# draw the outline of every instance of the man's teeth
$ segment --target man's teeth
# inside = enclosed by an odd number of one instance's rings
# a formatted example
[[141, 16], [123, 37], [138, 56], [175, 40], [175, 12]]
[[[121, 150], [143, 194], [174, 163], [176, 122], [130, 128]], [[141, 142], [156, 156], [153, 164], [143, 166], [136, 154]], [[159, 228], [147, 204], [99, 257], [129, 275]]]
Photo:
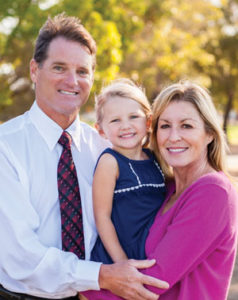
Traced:
[[167, 149], [171, 152], [179, 153], [177, 152], [182, 152], [186, 150], [186, 148], [174, 149], [169, 148]]
[[70, 95], [74, 95], [79, 94], [77, 92], [73, 92], [61, 90], [59, 92], [63, 94]]

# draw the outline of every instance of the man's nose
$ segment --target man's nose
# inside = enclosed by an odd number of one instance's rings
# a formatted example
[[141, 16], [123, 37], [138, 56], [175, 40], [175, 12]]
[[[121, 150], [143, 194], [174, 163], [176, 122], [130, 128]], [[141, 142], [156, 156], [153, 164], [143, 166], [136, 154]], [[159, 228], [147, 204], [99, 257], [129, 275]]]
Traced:
[[73, 72], [69, 72], [67, 75], [66, 81], [69, 85], [74, 86], [78, 84], [78, 76], [76, 72], [72, 71]]

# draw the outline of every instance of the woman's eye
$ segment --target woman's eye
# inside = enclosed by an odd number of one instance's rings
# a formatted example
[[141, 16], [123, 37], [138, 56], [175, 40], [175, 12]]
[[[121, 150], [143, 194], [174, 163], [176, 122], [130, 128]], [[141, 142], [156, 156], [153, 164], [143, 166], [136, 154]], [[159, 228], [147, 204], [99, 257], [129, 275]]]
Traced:
[[192, 125], [188, 124], [183, 124], [182, 127], [186, 129], [188, 129], [192, 128]]
[[162, 124], [162, 126], [161, 124], [159, 128], [164, 129], [170, 128], [169, 127], [169, 125], [167, 124]]

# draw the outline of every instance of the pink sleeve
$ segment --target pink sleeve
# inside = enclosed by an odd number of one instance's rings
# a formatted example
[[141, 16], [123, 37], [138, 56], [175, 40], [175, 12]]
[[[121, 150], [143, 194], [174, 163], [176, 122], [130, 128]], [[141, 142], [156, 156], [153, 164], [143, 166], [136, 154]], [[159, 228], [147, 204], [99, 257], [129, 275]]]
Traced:
[[[166, 229], [164, 236], [156, 243], [156, 232], [160, 228], [152, 227], [146, 243], [146, 250], [148, 258], [156, 258], [156, 265], [148, 269], [144, 269], [142, 273], [167, 281], [172, 286], [195, 268], [213, 251], [218, 243], [223, 237], [228, 220], [228, 196], [226, 190], [214, 184], [198, 185], [195, 184], [193, 188], [184, 195], [179, 208], [171, 219], [172, 221]], [[148, 286], [149, 289], [159, 294], [163, 294], [166, 290], [158, 289]], [[153, 247], [153, 251], [149, 250]], [[166, 213], [171, 213], [170, 210]]]
[[79, 292], [83, 295], [89, 300], [115, 300], [122, 299], [122, 298], [117, 296], [113, 294], [109, 291], [105, 290], [96, 291], [90, 290], [91, 291]]

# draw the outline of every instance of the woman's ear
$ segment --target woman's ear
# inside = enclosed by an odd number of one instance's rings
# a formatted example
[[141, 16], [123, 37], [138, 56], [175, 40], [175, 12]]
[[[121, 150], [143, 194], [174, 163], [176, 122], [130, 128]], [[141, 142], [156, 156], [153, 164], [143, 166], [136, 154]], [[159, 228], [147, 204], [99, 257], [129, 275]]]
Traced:
[[208, 133], [207, 136], [207, 145], [209, 145], [214, 139], [214, 135], [212, 133]]

